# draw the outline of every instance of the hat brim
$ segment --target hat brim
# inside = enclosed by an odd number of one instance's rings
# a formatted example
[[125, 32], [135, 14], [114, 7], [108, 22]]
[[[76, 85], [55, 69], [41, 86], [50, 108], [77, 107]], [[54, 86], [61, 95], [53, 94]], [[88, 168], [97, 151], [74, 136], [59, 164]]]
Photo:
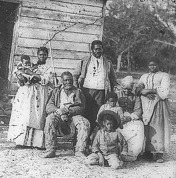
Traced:
[[113, 117], [114, 121], [114, 129], [116, 129], [120, 127], [121, 127], [121, 121], [120, 116], [116, 113], [110, 110], [105, 110], [101, 112], [98, 116], [97, 121], [100, 126], [103, 127], [103, 116], [106, 115], [111, 115]]

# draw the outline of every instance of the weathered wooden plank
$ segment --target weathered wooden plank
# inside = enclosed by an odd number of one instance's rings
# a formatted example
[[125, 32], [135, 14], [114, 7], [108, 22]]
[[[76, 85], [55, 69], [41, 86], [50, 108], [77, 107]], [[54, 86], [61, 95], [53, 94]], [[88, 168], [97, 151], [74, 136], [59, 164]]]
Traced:
[[16, 3], [20, 3], [22, 1], [20, 0], [0, 0], [3, 2], [9, 2]]
[[68, 3], [58, 2], [52, 1], [44, 3], [39, 2], [35, 1], [36, 2], [30, 2], [24, 1], [22, 4], [23, 7], [29, 7], [41, 9], [50, 10], [58, 11], [63, 12], [75, 14], [86, 15], [90, 16], [101, 17], [102, 15], [102, 7], [89, 6], [85, 5], [72, 4]]
[[[81, 59], [89, 55], [89, 52], [81, 52], [75, 51], [59, 50], [55, 49], [54, 51], [52, 48], [52, 53], [54, 58], [60, 58], [73, 59], [78, 60], [76, 59]], [[37, 48], [32, 48], [18, 47], [15, 53], [17, 55], [21, 55], [25, 54], [31, 56], [37, 56]], [[49, 55], [50, 57], [50, 54]]]
[[[55, 67], [55, 71], [58, 79], [59, 79], [62, 73], [66, 71], [70, 71], [69, 72], [73, 73], [75, 69], [71, 68], [59, 68]], [[12, 75], [11, 82], [11, 88], [12, 86], [11, 90], [16, 90], [18, 88], [17, 79], [18, 78], [16, 78], [13, 76]]]
[[49, 10], [45, 10], [30, 8], [23, 7], [21, 11], [21, 16], [37, 18], [44, 19], [60, 21], [63, 21], [76, 23], [93, 24], [101, 24], [102, 18], [100, 17], [95, 17], [82, 15], [72, 14], [62, 12], [58, 12]]
[[[83, 34], [70, 32], [59, 32], [61, 33], [57, 33], [53, 39], [55, 41], [62, 41], [60, 40], [66, 41], [77, 42], [86, 43], [90, 43], [94, 40], [99, 39], [100, 35]], [[19, 37], [25, 38], [38, 39], [44, 39], [48, 40], [48, 35], [49, 33], [51, 38], [55, 33], [55, 32], [47, 30], [41, 29], [39, 29], [25, 28], [22, 27], [18, 29], [19, 35]]]
[[[77, 68], [76, 67], [80, 61], [81, 60], [68, 59], [64, 59], [54, 58], [54, 67], [57, 68], [64, 68], [62, 69], [66, 68], [71, 69]], [[20, 56], [15, 56], [14, 59], [14, 66], [18, 66], [17, 65], [20, 61]], [[30, 57], [31, 61], [31, 62], [36, 63], [38, 59], [37, 57]], [[52, 62], [50, 58], [48, 58], [46, 62], [46, 64], [52, 66]]]
[[103, 7], [103, 0], [51, 0], [52, 3], [52, 1], [55, 2], [62, 2], [75, 4], [86, 5], [92, 6]]
[[57, 31], [61, 31], [65, 29], [65, 31], [70, 32], [74, 32], [90, 34], [100, 34], [101, 30], [101, 26], [99, 25], [92, 25], [80, 24], [80, 23], [75, 25], [71, 22], [64, 22], [58, 21], [44, 20], [35, 18], [25, 17], [20, 17], [19, 22], [19, 26], [24, 27], [32, 28], [37, 29], [41, 29]]
[[[70, 50], [80, 51], [84, 52], [88, 52], [89, 50], [89, 44], [81, 43], [68, 42], [62, 41], [52, 41], [52, 49]], [[24, 47], [39, 48], [37, 47], [43, 46], [46, 42], [46, 40], [32, 39], [22, 38], [18, 38], [17, 46]]]
[[[54, 58], [59, 58], [74, 59], [76, 60], [81, 59], [89, 55], [89, 52], [81, 52], [75, 51], [59, 50], [55, 49], [53, 50], [52, 48], [52, 53]], [[21, 55], [25, 54], [31, 56], [37, 56], [37, 48], [32, 48], [18, 47], [16, 50], [15, 55]], [[50, 57], [50, 54], [49, 55]]]

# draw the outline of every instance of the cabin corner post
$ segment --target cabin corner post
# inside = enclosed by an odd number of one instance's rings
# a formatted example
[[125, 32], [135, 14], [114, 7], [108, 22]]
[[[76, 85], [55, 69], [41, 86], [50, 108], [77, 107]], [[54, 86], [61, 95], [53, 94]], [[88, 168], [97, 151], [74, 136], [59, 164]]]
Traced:
[[10, 92], [11, 94], [12, 85], [12, 81], [14, 66], [15, 52], [17, 48], [18, 35], [19, 35], [18, 31], [19, 27], [19, 23], [21, 8], [22, 6], [20, 2], [19, 5], [18, 9], [16, 13], [16, 18], [13, 30], [13, 33], [12, 42], [10, 55], [9, 66], [8, 81], [8, 89]]

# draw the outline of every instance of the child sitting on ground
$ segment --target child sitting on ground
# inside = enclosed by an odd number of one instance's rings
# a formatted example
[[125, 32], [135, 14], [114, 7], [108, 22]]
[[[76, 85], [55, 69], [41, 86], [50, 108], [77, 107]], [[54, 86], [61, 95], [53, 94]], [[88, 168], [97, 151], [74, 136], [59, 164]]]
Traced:
[[17, 66], [16, 70], [14, 72], [15, 76], [18, 78], [18, 82], [20, 86], [25, 86], [23, 85], [28, 84], [32, 83], [34, 72], [34, 70], [38, 67], [32, 63], [31, 64], [30, 57], [27, 55], [22, 55], [21, 57], [21, 61]]
[[106, 160], [111, 168], [116, 169], [121, 168], [123, 164], [121, 160], [121, 154], [126, 155], [127, 153], [127, 144], [122, 134], [115, 130], [121, 125], [121, 121], [119, 116], [114, 112], [110, 110], [104, 110], [99, 114], [98, 119], [97, 121], [101, 128], [97, 133], [93, 142], [92, 149], [92, 153], [86, 158], [85, 162], [90, 165], [94, 165], [99, 164], [100, 166], [104, 166], [104, 164], [105, 160]]

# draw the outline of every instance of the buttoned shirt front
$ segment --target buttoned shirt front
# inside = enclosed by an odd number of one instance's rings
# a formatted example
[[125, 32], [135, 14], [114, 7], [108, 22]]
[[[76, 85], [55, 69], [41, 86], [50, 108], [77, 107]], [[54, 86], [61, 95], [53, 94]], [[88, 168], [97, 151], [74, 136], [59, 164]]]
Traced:
[[125, 141], [123, 136], [117, 131], [108, 132], [104, 129], [102, 127], [102, 129], [98, 131], [94, 140], [92, 147], [92, 152], [99, 152], [99, 151], [105, 156], [112, 154], [118, 154], [119, 149], [121, 146], [122, 150], [120, 151], [125, 152], [127, 151], [127, 145], [126, 141]]
[[60, 102], [61, 100], [60, 104], [60, 108], [62, 108], [66, 106], [69, 106], [70, 104], [74, 104], [74, 97], [75, 93], [72, 93], [68, 96], [65, 92], [63, 88], [61, 91], [60, 98]]
[[86, 76], [85, 78], [83, 87], [93, 89], [98, 89], [100, 90], [105, 89], [105, 84], [104, 80], [105, 78], [105, 74], [103, 62], [103, 58], [102, 55], [99, 59], [94, 57], [95, 56], [91, 56], [91, 60], [87, 70]]

